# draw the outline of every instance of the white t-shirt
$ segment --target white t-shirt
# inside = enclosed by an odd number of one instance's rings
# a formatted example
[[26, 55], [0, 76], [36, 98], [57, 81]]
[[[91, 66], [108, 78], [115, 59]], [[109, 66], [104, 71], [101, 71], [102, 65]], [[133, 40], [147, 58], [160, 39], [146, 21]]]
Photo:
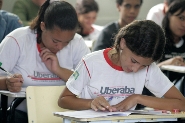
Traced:
[[162, 22], [165, 15], [164, 12], [164, 3], [160, 3], [162, 4], [158, 4], [152, 7], [149, 11], [146, 18], [148, 20], [152, 20], [162, 27]]
[[[113, 96], [112, 100], [110, 101], [110, 105], [114, 105], [120, 102], [129, 96], [133, 94], [142, 94], [142, 93], [144, 86], [150, 90], [154, 95], [158, 97], [162, 97], [173, 85], [169, 80], [161, 71], [154, 62], [150, 66], [143, 69], [135, 73], [128, 73], [124, 72], [122, 68], [119, 66], [114, 65], [111, 61], [108, 56], [108, 51], [111, 49], [104, 49], [106, 50], [102, 50], [94, 52], [85, 56], [81, 62], [79, 64], [75, 70], [75, 72], [71, 76], [66, 84], [67, 88], [73, 93], [81, 98], [89, 99], [93, 99], [97, 97], [98, 96], [104, 96], [107, 100], [111, 97]], [[134, 106], [133, 109], [135, 108]]]
[[[7, 35], [0, 45], [0, 62], [2, 62], [2, 67], [6, 70], [12, 73], [17, 73], [22, 74], [24, 80], [23, 85], [23, 87], [32, 86], [52, 86], [63, 85], [66, 83], [62, 80], [56, 75], [49, 71], [45, 65], [41, 60], [38, 49], [36, 38], [36, 34], [28, 27], [21, 27], [23, 28], [19, 28]], [[80, 61], [82, 57], [90, 52], [89, 48], [85, 44], [83, 39], [80, 35], [76, 34], [75, 34], [74, 38], [70, 42], [69, 44], [57, 53], [57, 55], [60, 66], [66, 68], [70, 70], [74, 70], [77, 65]], [[0, 75], [7, 75], [2, 71], [0, 70]], [[23, 108], [21, 110], [25, 111], [25, 107], [21, 107]]]
[[83, 40], [96, 41], [100, 33], [103, 28], [103, 26], [101, 26], [93, 24], [92, 26], [94, 30], [95, 31], [91, 32], [89, 35], [82, 37], [85, 39]]

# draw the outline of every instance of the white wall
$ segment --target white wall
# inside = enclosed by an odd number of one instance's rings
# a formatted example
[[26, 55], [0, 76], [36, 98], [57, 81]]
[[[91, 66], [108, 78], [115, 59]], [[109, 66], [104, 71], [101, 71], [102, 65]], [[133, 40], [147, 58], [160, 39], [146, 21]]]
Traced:
[[[110, 22], [114, 21], [118, 19], [118, 12], [116, 8], [115, 0], [95, 0], [98, 2], [100, 9], [97, 19], [95, 23], [100, 25], [104, 25]], [[148, 12], [151, 7], [159, 3], [161, 3], [164, 1], [162, 0], [143, 0], [143, 4], [140, 11], [138, 18], [139, 19], [145, 19]], [[6, 10], [11, 12], [12, 11], [12, 7], [15, 1], [16, 0], [3, 0], [3, 5], [2, 9]], [[74, 7], [76, 0], [65, 0], [67, 1], [73, 5]]]

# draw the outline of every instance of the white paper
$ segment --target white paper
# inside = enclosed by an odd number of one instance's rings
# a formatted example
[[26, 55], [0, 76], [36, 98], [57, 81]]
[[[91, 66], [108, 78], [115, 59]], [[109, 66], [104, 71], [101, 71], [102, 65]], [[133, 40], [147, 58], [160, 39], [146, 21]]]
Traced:
[[0, 90], [0, 93], [4, 93], [15, 94], [26, 92], [26, 88], [21, 88], [21, 91], [16, 93], [15, 92], [11, 92], [6, 90]]
[[127, 112], [107, 112], [109, 111], [105, 112], [101, 111], [87, 110], [83, 110], [81, 111], [77, 111], [63, 112], [56, 112], [53, 114], [58, 115], [71, 117], [78, 118], [90, 118], [101, 117], [114, 115], [114, 116], [118, 114], [120, 117], [120, 115], [123, 116], [127, 116], [131, 114], [129, 111], [129, 113]]
[[162, 65], [161, 68], [163, 70], [167, 70], [181, 73], [185, 73], [185, 66], [181, 66], [167, 65]]
[[167, 113], [162, 113], [162, 111], [158, 110], [159, 111], [149, 110], [130, 110], [123, 112], [110, 112], [106, 111], [106, 112], [101, 111], [87, 110], [84, 110], [80, 111], [75, 111], [59, 112], [55, 112], [54, 114], [56, 115], [65, 116], [77, 118], [93, 118], [98, 117], [113, 116], [128, 116], [132, 113], [140, 114], [144, 114], [159, 115], [171, 115], [171, 112], [168, 111]]

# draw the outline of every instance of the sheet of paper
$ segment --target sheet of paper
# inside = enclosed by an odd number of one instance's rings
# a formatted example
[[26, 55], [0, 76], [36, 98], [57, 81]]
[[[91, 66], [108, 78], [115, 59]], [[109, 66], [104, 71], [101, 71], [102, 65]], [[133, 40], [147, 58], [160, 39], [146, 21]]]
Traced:
[[[0, 93], [7, 93], [12, 94], [16, 94], [16, 93], [5, 90], [0, 90]], [[17, 93], [21, 93], [26, 92], [26, 88], [21, 88], [21, 91]]]
[[120, 117], [120, 115], [123, 116], [127, 116], [131, 114], [129, 111], [129, 113], [127, 112], [109, 112], [97, 111], [97, 112], [93, 110], [83, 110], [81, 111], [77, 111], [63, 112], [56, 112], [53, 114], [58, 115], [67, 116], [77, 118], [90, 118], [101, 117], [114, 115], [114, 117], [117, 113]]
[[163, 70], [167, 70], [176, 72], [185, 73], [185, 66], [181, 66], [167, 65], [162, 65], [161, 68]]
[[171, 112], [163, 113], [163, 112], [159, 110], [160, 111], [148, 110], [130, 110], [123, 112], [109, 112], [97, 111], [97, 112], [93, 110], [84, 110], [80, 111], [75, 111], [59, 112], [55, 112], [54, 114], [56, 115], [65, 116], [77, 118], [93, 118], [98, 117], [113, 116], [127, 116], [131, 114], [132, 113], [141, 114], [145, 114], [160, 115], [171, 115]]

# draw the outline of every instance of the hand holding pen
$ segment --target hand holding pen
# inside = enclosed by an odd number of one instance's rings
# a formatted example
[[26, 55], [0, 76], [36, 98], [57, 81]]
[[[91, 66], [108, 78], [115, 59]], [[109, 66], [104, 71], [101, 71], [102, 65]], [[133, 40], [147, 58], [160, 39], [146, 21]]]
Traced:
[[96, 97], [91, 103], [91, 108], [96, 111], [100, 110], [103, 111], [107, 111], [105, 110], [111, 111], [109, 112], [115, 111], [115, 107], [114, 109], [111, 105], [110, 107], [109, 101], [112, 100], [113, 97], [112, 96], [107, 99], [109, 100], [107, 100], [102, 96], [98, 96], [100, 97]]
[[6, 78], [5, 83], [8, 90], [12, 92], [19, 92], [21, 89], [23, 82], [23, 80], [22, 75], [18, 74], [14, 74], [14, 75], [9, 72], [3, 68], [1, 67], [2, 63], [0, 61], [0, 69], [5, 72], [8, 76]]
[[14, 74], [13, 76], [7, 76], [6, 80], [6, 84], [7, 88], [10, 92], [20, 92], [22, 87], [23, 81], [22, 75], [18, 74]]

